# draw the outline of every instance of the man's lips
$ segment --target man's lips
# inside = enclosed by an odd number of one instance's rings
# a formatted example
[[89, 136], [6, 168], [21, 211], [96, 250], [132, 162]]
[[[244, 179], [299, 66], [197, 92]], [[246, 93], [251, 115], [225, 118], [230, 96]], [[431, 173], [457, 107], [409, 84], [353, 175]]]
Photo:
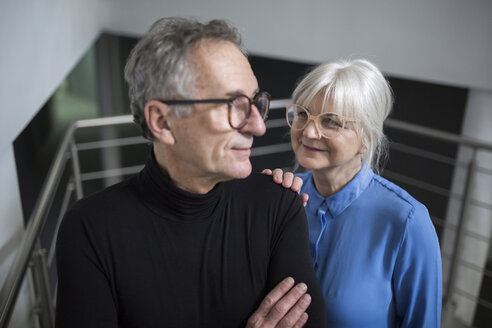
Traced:
[[251, 149], [251, 147], [233, 147], [230, 149], [237, 151], [250, 151]]

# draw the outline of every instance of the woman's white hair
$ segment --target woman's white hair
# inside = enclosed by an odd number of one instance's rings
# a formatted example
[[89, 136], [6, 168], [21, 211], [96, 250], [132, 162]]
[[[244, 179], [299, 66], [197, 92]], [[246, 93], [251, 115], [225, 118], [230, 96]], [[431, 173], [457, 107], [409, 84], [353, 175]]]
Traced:
[[319, 94], [323, 95], [323, 109], [328, 108], [349, 120], [355, 120], [354, 130], [358, 133], [366, 150], [362, 155], [362, 161], [366, 163], [377, 173], [381, 170], [387, 155], [387, 139], [383, 132], [383, 124], [392, 109], [393, 97], [391, 89], [388, 82], [377, 67], [365, 59], [358, 59], [354, 60], [338, 60], [324, 63], [318, 66], [305, 76], [293, 92], [293, 99], [294, 103], [307, 107], [314, 98]]

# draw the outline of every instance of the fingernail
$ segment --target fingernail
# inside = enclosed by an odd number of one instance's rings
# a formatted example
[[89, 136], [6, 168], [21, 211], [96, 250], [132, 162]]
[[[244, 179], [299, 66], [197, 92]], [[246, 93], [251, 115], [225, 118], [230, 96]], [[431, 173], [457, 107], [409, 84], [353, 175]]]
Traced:
[[302, 298], [301, 302], [302, 301], [305, 304], [309, 304], [311, 301], [311, 296], [309, 294], [305, 294]]
[[294, 280], [292, 277], [288, 277], [285, 279], [285, 283], [289, 285], [293, 285], [295, 281]]
[[297, 285], [297, 289], [302, 292], [308, 291], [307, 290], [307, 285], [303, 283], [301, 283]]

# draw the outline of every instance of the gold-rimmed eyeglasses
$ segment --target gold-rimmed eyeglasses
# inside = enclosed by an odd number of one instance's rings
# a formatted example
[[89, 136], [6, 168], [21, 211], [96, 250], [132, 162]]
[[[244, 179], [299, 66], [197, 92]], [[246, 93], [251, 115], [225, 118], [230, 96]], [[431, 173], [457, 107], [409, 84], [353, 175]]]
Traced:
[[291, 104], [286, 106], [286, 119], [289, 126], [295, 130], [303, 130], [308, 125], [310, 121], [314, 122], [315, 127], [320, 135], [326, 138], [333, 138], [338, 136], [341, 130], [345, 128], [345, 123], [355, 123], [355, 120], [348, 120], [338, 114], [330, 112], [324, 112], [317, 115], [312, 115], [307, 108], [296, 104]]

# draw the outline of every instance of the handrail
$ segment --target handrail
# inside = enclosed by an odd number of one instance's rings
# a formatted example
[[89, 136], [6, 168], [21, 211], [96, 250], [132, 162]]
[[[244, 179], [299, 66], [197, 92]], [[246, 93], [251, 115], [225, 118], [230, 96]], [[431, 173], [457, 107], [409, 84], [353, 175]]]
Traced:
[[77, 121], [70, 125], [65, 134], [59, 147], [40, 192], [40, 196], [37, 201], [30, 217], [14, 261], [10, 269], [0, 292], [0, 328], [7, 327], [16, 300], [30, 260], [33, 252], [36, 241], [45, 222], [47, 215], [46, 211], [50, 204], [53, 198], [55, 189], [57, 186], [63, 172], [63, 168], [66, 161], [75, 131], [79, 128], [131, 123], [133, 119], [131, 115], [117, 116], [83, 120]]
[[102, 117], [98, 118], [79, 120], [73, 123], [76, 129], [80, 128], [93, 127], [103, 126], [110, 125], [124, 124], [133, 123], [133, 115], [122, 115], [120, 116]]
[[432, 138], [439, 139], [443, 141], [465, 145], [475, 148], [481, 148], [492, 152], [492, 143], [485, 142], [474, 138], [463, 136], [456, 134], [435, 129], [414, 124], [393, 119], [388, 118], [385, 122], [385, 126], [396, 129], [421, 135]]
[[65, 163], [66, 151], [70, 145], [70, 141], [75, 130], [75, 125], [71, 125], [68, 129], [56, 154], [55, 159], [51, 167], [41, 190], [40, 196], [34, 208], [29, 220], [14, 262], [9, 271], [3, 287], [0, 292], [0, 327], [6, 327], [11, 316], [12, 310], [23, 280], [37, 239], [46, 219], [45, 211], [53, 197], [53, 192], [61, 177], [63, 171], [61, 168]]
[[[0, 328], [6, 328], [8, 324], [16, 300], [38, 237], [47, 217], [47, 211], [53, 199], [55, 189], [60, 181], [66, 161], [70, 158], [70, 150], [75, 132], [79, 128], [93, 127], [131, 123], [133, 119], [132, 115], [119, 116], [82, 120], [75, 122], [69, 126], [62, 140], [41, 190], [40, 194], [29, 220], [12, 266], [0, 291]], [[386, 119], [385, 126], [445, 141], [488, 150], [492, 152], [492, 144], [480, 140], [400, 121], [393, 119]], [[272, 109], [283, 107], [292, 101], [289, 99], [273, 100], [271, 104]], [[261, 155], [271, 146], [265, 146], [253, 151], [254, 155]], [[270, 128], [286, 126], [280, 119], [273, 123]]]

